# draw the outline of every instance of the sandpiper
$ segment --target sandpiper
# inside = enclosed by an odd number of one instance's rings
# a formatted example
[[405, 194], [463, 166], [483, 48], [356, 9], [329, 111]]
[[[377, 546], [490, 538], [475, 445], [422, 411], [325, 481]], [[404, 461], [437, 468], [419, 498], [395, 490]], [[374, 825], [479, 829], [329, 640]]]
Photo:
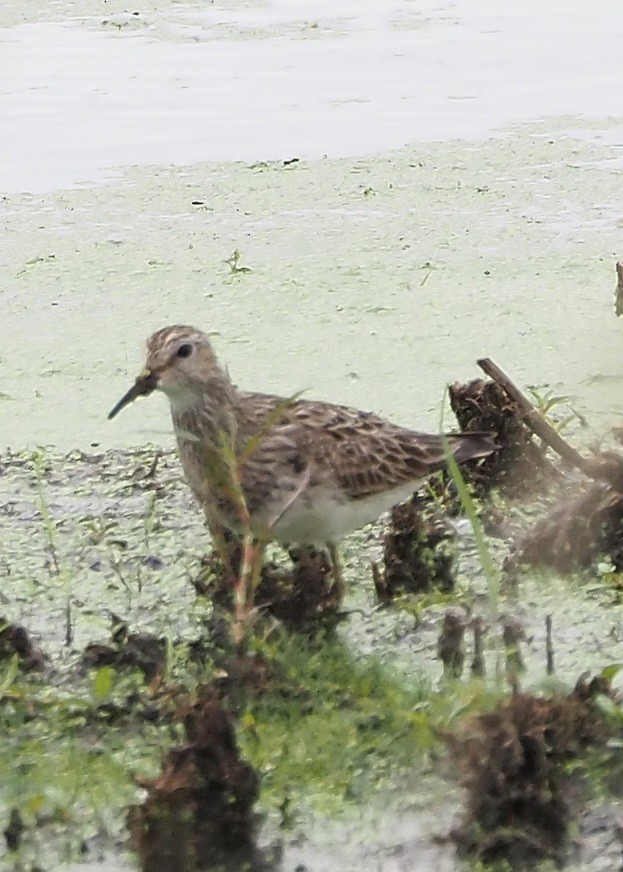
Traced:
[[212, 533], [216, 525], [240, 533], [240, 515], [224, 482], [227, 476], [215, 461], [226, 451], [239, 459], [238, 475], [248, 511], [251, 531], [259, 540], [329, 548], [335, 582], [343, 589], [336, 544], [347, 534], [371, 522], [394, 505], [409, 498], [420, 481], [445, 466], [448, 447], [458, 462], [489, 456], [496, 447], [489, 434], [468, 433], [440, 435], [423, 433], [400, 427], [372, 413], [326, 402], [241, 391], [232, 381], [226, 368], [220, 364], [206, 335], [192, 326], [170, 326], [156, 332], [148, 339], [145, 369], [108, 415], [110, 419], [136, 398], [160, 390], [168, 397], [183, 469], [189, 486], [204, 509]]

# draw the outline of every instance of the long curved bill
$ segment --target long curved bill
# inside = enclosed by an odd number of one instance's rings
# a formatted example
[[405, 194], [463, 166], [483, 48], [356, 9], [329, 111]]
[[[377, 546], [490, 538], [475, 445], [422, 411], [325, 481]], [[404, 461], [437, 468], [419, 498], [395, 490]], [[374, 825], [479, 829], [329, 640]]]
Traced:
[[141, 373], [132, 386], [116, 404], [111, 410], [108, 415], [109, 420], [113, 419], [123, 408], [140, 396], [148, 395], [156, 389], [158, 381], [157, 373], [146, 370]]

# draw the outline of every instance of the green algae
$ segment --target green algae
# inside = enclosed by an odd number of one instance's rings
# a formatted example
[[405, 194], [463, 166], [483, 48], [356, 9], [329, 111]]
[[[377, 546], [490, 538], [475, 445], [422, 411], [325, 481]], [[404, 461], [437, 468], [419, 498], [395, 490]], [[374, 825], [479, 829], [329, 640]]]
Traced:
[[[574, 139], [572, 119], [559, 119], [555, 139], [541, 126], [523, 126], [482, 144], [448, 143], [416, 146], [388, 156], [256, 166], [208, 163], [192, 167], [134, 169], [102, 188], [66, 191], [38, 197], [14, 195], [2, 201], [6, 232], [2, 300], [8, 327], [1, 357], [14, 362], [2, 375], [4, 439], [14, 446], [39, 444], [128, 446], [156, 440], [168, 444], [169, 421], [164, 402], [143, 402], [109, 426], [104, 421], [107, 408], [141, 367], [141, 343], [151, 331], [171, 322], [191, 322], [213, 333], [220, 354], [242, 386], [290, 395], [296, 391], [373, 410], [423, 429], [436, 429], [438, 404], [445, 382], [476, 376], [475, 359], [491, 355], [521, 385], [547, 383], [555, 392], [575, 394], [574, 403], [598, 432], [620, 416], [619, 327], [611, 304], [619, 231], [610, 193], [621, 173], [608, 147]], [[226, 261], [236, 248], [250, 273], [232, 275]]]

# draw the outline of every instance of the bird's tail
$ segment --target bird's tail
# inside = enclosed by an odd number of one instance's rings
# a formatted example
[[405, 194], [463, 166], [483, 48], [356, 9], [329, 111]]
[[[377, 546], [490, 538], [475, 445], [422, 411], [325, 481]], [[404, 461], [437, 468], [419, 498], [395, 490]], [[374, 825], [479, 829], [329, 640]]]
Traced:
[[459, 464], [468, 460], [482, 458], [489, 456], [495, 452], [499, 447], [494, 440], [492, 434], [484, 432], [467, 432], [458, 434], [449, 434], [445, 437], [454, 457]]

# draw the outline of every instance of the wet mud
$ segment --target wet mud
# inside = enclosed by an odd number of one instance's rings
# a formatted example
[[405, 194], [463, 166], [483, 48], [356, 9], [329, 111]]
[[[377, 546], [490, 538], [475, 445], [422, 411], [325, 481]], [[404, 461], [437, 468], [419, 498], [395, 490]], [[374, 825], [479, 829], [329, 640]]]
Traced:
[[[292, 706], [304, 722], [317, 706], [311, 690], [261, 653], [232, 657], [227, 596], [219, 603], [197, 594], [197, 580], [205, 576], [207, 536], [199, 510], [190, 499], [175, 456], [149, 447], [140, 451], [60, 455], [45, 451], [2, 454], [0, 506], [6, 528], [0, 559], [5, 595], [12, 597], [6, 620], [24, 627], [52, 664], [45, 682], [65, 688], [90, 682], [99, 696], [83, 715], [86, 731], [170, 730], [179, 719], [180, 699], [211, 672], [214, 693], [230, 707], [247, 748], [261, 722], [254, 719], [244, 726], [250, 700], [279, 700], [278, 706]], [[586, 646], [592, 633], [600, 632], [609, 589], [604, 585], [600, 600], [585, 598], [581, 609], [562, 587], [554, 600], [535, 607], [543, 595], [529, 578], [519, 581], [526, 608], [509, 598], [504, 626], [492, 622], [483, 604], [460, 596], [466, 578], [478, 586], [480, 569], [463, 534], [454, 535], [456, 585], [451, 593], [461, 607], [423, 612], [401, 635], [390, 629], [402, 613], [369, 609], [374, 590], [370, 560], [382, 560], [383, 546], [378, 527], [345, 543], [346, 575], [352, 586], [338, 624], [322, 557], [308, 555], [292, 570], [291, 556], [275, 550], [265, 571], [266, 599], [258, 614], [269, 635], [276, 619], [286, 627], [302, 657], [312, 663], [330, 642], [329, 631], [348, 642], [349, 649], [366, 651], [356, 626], [365, 625], [365, 638], [374, 639], [374, 655], [380, 652], [413, 681], [412, 644], [422, 649], [416, 659], [430, 677], [469, 687], [470, 677], [495, 676], [495, 650], [500, 644], [507, 649], [506, 680], [510, 686], [528, 686], [545, 670], [545, 644], [540, 638], [543, 607], [553, 613], [556, 668], [566, 676], [581, 649], [588, 662], [604, 665], [623, 655], [616, 633], [610, 631], [598, 651]], [[220, 755], [200, 743], [198, 751], [189, 737], [164, 759], [162, 775], [147, 783], [152, 790], [133, 831], [145, 869], [165, 847], [157, 841], [178, 828], [172, 790], [179, 775], [197, 804], [214, 789], [197, 761]], [[194, 805], [183, 830], [191, 857], [209, 841], [222, 847], [221, 836], [206, 837]], [[448, 869], [461, 869], [448, 846], [435, 848], [415, 822], [417, 851], [448, 859]], [[430, 522], [417, 514], [418, 502], [403, 510], [408, 518], [403, 543], [408, 550], [408, 531]], [[377, 824], [391, 832], [405, 812], [398, 808]], [[256, 787], [239, 801], [251, 818], [263, 807], [249, 802]], [[172, 657], [183, 657], [184, 671], [171, 684]], [[362, 714], [362, 723], [380, 737], [386, 729], [374, 714], [369, 725]], [[354, 706], [344, 689], [334, 710], [347, 712]], [[150, 842], [152, 823], [162, 815], [164, 830]], [[286, 857], [300, 856], [286, 837], [283, 847]], [[28, 819], [23, 837], [27, 845], [33, 841]], [[275, 583], [295, 597], [277, 597]], [[390, 526], [386, 535], [393, 541], [397, 530]], [[409, 790], [396, 794], [406, 804]], [[313, 571], [313, 583], [301, 590]], [[334, 843], [330, 856], [341, 856]], [[375, 684], [366, 684], [365, 699]], [[354, 548], [359, 562], [351, 562]]]

